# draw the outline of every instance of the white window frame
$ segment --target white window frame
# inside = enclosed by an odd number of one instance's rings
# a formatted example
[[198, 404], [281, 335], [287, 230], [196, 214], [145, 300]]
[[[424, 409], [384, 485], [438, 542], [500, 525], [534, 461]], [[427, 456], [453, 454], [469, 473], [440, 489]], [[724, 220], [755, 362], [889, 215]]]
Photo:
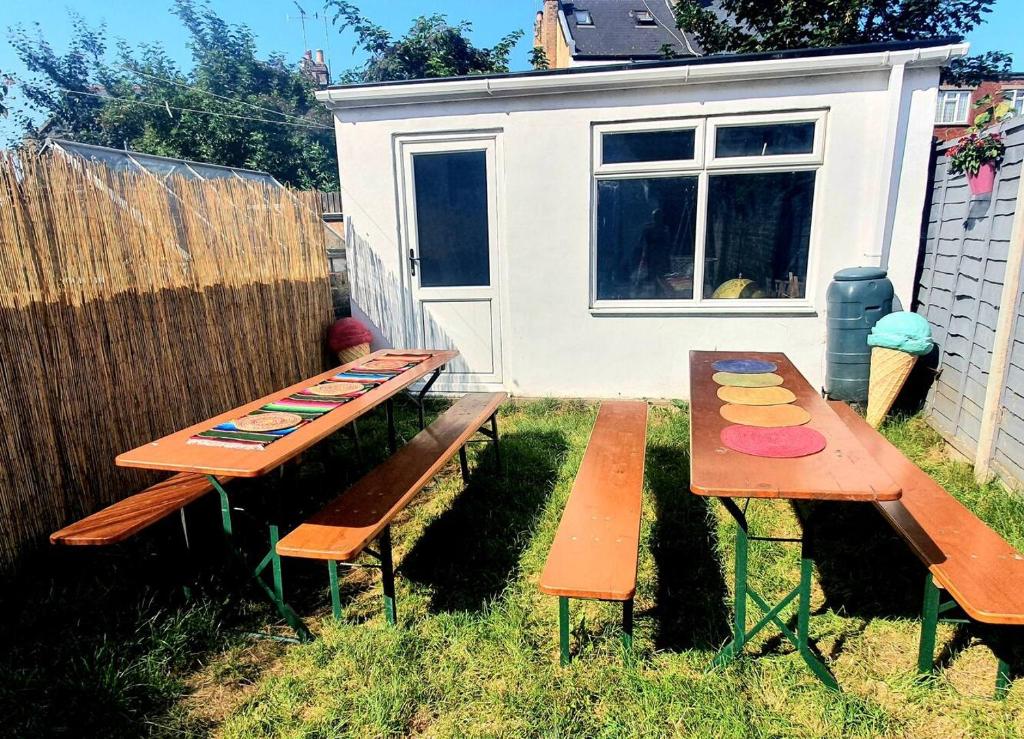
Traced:
[[[969, 122], [971, 105], [971, 90], [963, 89], [940, 89], [938, 92], [935, 120], [935, 125], [956, 126], [961, 125], [965, 125]], [[964, 107], [963, 118], [958, 117], [954, 120], [950, 121], [941, 120], [940, 114], [944, 109], [944, 99], [946, 95], [952, 95], [965, 96], [967, 101]], [[960, 107], [958, 102], [956, 109], [958, 112]]]
[[1005, 100], [1013, 107], [1014, 116], [1020, 116], [1024, 115], [1024, 88], [1007, 88], [1002, 91]]
[[[822, 201], [821, 171], [824, 167], [824, 150], [828, 109], [811, 110], [739, 115], [708, 116], [703, 118], [654, 119], [593, 124], [592, 150], [589, 308], [592, 315], [725, 315], [736, 314], [759, 315], [799, 315], [817, 313], [812, 297], [817, 289], [817, 264], [820, 250], [818, 234]], [[704, 298], [703, 293], [709, 179], [711, 175], [753, 174], [798, 171], [816, 171], [808, 248], [808, 265], [803, 299], [774, 298], [730, 300]], [[597, 295], [597, 202], [599, 182], [603, 180], [685, 176], [695, 176], [698, 184], [694, 252], [694, 297], [687, 299], [598, 300]], [[815, 136], [812, 151], [804, 154], [714, 158], [714, 131], [718, 126], [739, 125], [761, 125], [788, 122], [815, 122]], [[681, 128], [695, 128], [694, 160], [602, 164], [602, 136], [607, 133], [677, 130]]]

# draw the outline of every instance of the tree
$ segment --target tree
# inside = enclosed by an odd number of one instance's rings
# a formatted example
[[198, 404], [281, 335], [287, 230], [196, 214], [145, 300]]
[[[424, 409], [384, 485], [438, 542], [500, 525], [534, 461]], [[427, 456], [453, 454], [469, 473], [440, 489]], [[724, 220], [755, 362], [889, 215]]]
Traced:
[[454, 25], [448, 23], [446, 16], [437, 14], [417, 18], [405, 37], [396, 39], [384, 28], [367, 19], [355, 5], [345, 0], [328, 0], [327, 5], [335, 11], [333, 21], [339, 30], [352, 29], [356, 34], [358, 46], [368, 53], [368, 59], [363, 65], [344, 74], [341, 81], [348, 83], [458, 76], [496, 72], [507, 72], [510, 52], [523, 34], [523, 30], [516, 30], [506, 35], [491, 48], [475, 47], [467, 37], [472, 25], [467, 20]]
[[719, 0], [717, 14], [701, 0], [680, 0], [676, 10], [678, 26], [697, 35], [706, 52], [751, 52], [899, 40], [912, 40], [964, 35], [983, 21], [983, 15], [989, 12], [995, 0]]
[[45, 116], [44, 131], [86, 142], [162, 155], [267, 171], [285, 183], [301, 188], [337, 189], [337, 174], [330, 114], [315, 100], [313, 84], [279, 54], [259, 59], [253, 33], [247, 26], [228, 24], [206, 5], [192, 0], [175, 0], [172, 11], [188, 31], [193, 67], [188, 73], [179, 69], [159, 44], [144, 44], [135, 49], [120, 41], [109, 51], [104, 27], [92, 28], [73, 14], [73, 35], [63, 55], [55, 51], [37, 23], [32, 34], [20, 26], [9, 30], [10, 41], [30, 74], [19, 82], [17, 90], [25, 105], [17, 115], [29, 139], [42, 136], [32, 114]]
[[0, 116], [5, 118], [10, 114], [5, 104], [5, 99], [9, 90], [15, 82], [11, 76], [4, 74], [2, 70], [0, 70]]

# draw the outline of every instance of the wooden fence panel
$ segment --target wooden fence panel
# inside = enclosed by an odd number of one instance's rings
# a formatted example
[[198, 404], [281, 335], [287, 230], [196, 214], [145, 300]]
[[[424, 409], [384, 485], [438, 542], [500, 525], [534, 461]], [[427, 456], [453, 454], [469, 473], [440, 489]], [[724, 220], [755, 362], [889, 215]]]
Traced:
[[159, 476], [114, 467], [116, 454], [313, 374], [324, 366], [323, 333], [332, 316], [319, 198], [243, 181], [175, 181], [175, 199], [155, 178], [114, 172], [103, 167], [55, 157], [0, 157], [0, 399], [5, 415], [5, 443], [0, 446], [0, 517], [6, 523], [0, 543], [0, 566], [11, 564], [24, 549], [41, 543], [50, 531], [154, 482]]

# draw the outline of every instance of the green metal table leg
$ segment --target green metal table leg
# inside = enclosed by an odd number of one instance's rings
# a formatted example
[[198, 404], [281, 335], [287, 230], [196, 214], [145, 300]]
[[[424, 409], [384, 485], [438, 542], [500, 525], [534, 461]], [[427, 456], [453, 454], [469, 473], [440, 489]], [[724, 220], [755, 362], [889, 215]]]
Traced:
[[496, 413], [491, 416], [491, 428], [493, 436], [495, 455], [495, 461], [497, 469], [500, 473], [501, 469], [501, 453], [498, 428], [497, 413]]
[[797, 645], [800, 655], [804, 661], [821, 682], [833, 690], [839, 690], [839, 686], [831, 672], [817, 657], [811, 650], [809, 638], [809, 623], [813, 561], [810, 556], [809, 547], [807, 543], [808, 534], [805, 530], [803, 537], [799, 594], [798, 614]]
[[623, 627], [622, 644], [624, 649], [628, 652], [632, 651], [633, 643], [633, 631], [634, 601], [632, 598], [623, 602]]
[[569, 599], [564, 596], [559, 596], [559, 632], [560, 654], [560, 664], [564, 666], [568, 665], [570, 661], [569, 640]]
[[933, 670], [937, 623], [939, 612], [940, 590], [935, 586], [931, 572], [927, 572], [925, 578], [921, 629], [918, 659], [918, 673], [923, 674], [930, 674]]
[[393, 400], [390, 398], [385, 401], [385, 408], [387, 427], [387, 434], [389, 453], [394, 454], [397, 449], [397, 436], [395, 422]]
[[[300, 641], [311, 641], [313, 636], [301, 619], [283, 599], [279, 557], [276, 552], [276, 538], [278, 534], [276, 526], [271, 526], [271, 549], [252, 573], [252, 577], [285, 621], [295, 632]], [[244, 568], [248, 567], [243, 554], [234, 544], [233, 528], [229, 496], [215, 476], [206, 476], [219, 495], [220, 502], [222, 526], [226, 539], [226, 544], [229, 552]], [[270, 561], [274, 571], [274, 588], [269, 587], [260, 574]]]
[[338, 566], [336, 560], [328, 560], [328, 566], [332, 606], [332, 610], [335, 620], [342, 620], [342, 613], [338, 572]]
[[397, 620], [392, 549], [390, 526], [383, 529], [379, 538], [380, 546], [380, 558], [384, 599], [385, 615], [388, 624], [395, 625]]
[[463, 483], [468, 483], [469, 479], [469, 470], [467, 453], [464, 445], [459, 450], [459, 459]]

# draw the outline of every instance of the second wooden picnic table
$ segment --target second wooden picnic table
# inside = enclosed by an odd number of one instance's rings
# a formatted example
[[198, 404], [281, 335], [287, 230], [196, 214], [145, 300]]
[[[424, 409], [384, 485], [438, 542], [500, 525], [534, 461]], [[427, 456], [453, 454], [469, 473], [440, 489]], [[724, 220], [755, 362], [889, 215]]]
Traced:
[[[122, 454], [116, 458], [116, 464], [125, 467], [205, 474], [220, 498], [221, 525], [235, 555], [244, 561], [241, 551], [235, 546], [231, 501], [223, 483], [228, 478], [252, 478], [262, 476], [280, 467], [317, 443], [382, 404], [386, 408], [389, 449], [393, 454], [397, 446], [392, 397], [424, 378], [428, 378], [414, 397], [419, 409], [420, 427], [424, 426], [423, 399], [447, 363], [459, 355], [455, 350], [419, 350], [385, 349], [320, 374]], [[294, 430], [266, 444], [246, 444], [245, 434], [236, 434], [238, 440], [206, 438], [202, 435], [288, 399], [324, 382], [347, 379], [364, 367], [371, 375], [374, 366], [398, 366], [404, 358], [406, 365], [402, 369], [367, 381], [364, 392], [327, 411], [308, 419]], [[255, 580], [285, 620], [302, 640], [310, 638], [309, 631], [284, 598], [280, 558], [276, 551], [279, 532], [277, 522], [268, 522], [270, 548], [252, 572]], [[270, 566], [274, 584], [268, 586], [261, 575]]]
[[[901, 488], [874, 460], [843, 422], [782, 353], [692, 351], [690, 355], [691, 451], [691, 492], [701, 496], [718, 497], [736, 522], [733, 638], [717, 653], [713, 664], [722, 665], [741, 653], [745, 644], [771, 622], [796, 647], [805, 663], [824, 684], [838, 689], [835, 678], [813, 649], [808, 636], [813, 558], [809, 533], [810, 520], [803, 518], [801, 537], [779, 537], [752, 535], [745, 514], [752, 498], [816, 501], [872, 502], [899, 499]], [[773, 458], [742, 453], [723, 443], [722, 430], [733, 424], [720, 413], [725, 402], [719, 398], [714, 363], [725, 360], [752, 360], [776, 366], [771, 372], [782, 378], [781, 386], [796, 395], [793, 403], [811, 415], [807, 425], [825, 437], [825, 448], [816, 453], [794, 458]], [[800, 584], [778, 602], [772, 605], [748, 583], [748, 547], [750, 541], [769, 541], [801, 544]], [[795, 634], [779, 614], [796, 599], [797, 603], [797, 628]], [[748, 599], [763, 613], [760, 619], [748, 631], [746, 613]]]

